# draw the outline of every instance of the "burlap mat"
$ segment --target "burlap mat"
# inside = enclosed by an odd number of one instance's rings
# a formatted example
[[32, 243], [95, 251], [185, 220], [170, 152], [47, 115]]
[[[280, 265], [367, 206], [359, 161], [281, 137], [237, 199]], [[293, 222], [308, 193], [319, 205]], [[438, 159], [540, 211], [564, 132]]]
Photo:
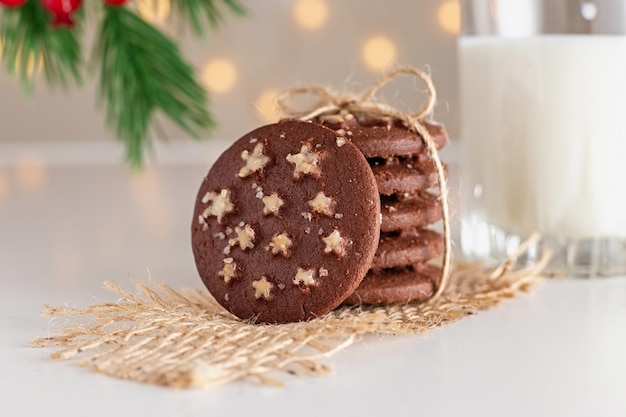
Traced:
[[54, 317], [65, 317], [58, 336], [34, 340], [34, 347], [54, 346], [53, 360], [75, 360], [79, 365], [113, 377], [177, 388], [201, 387], [244, 379], [250, 379], [266, 384], [281, 385], [280, 374], [285, 373], [294, 375], [323, 374], [330, 369], [323, 361], [352, 344], [362, 335], [370, 333], [389, 334], [419, 334], [495, 306], [501, 301], [529, 288], [543, 279], [541, 273], [548, 259], [547, 254], [536, 266], [512, 270], [514, 258], [491, 272], [476, 264], [456, 264], [453, 270], [448, 288], [440, 297], [428, 303], [385, 306], [344, 307], [309, 322], [278, 325], [255, 325], [241, 321], [222, 309], [205, 290], [176, 290], [164, 285], [154, 288], [139, 284], [136, 294], [129, 293], [110, 283], [104, 285], [121, 298], [115, 302], [98, 304], [87, 308], [53, 307], [45, 306], [43, 314]]

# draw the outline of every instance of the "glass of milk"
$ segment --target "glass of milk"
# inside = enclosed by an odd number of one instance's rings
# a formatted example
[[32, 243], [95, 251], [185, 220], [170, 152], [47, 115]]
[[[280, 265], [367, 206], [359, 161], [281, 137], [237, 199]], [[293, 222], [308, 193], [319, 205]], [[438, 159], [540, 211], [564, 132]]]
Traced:
[[546, 247], [554, 251], [552, 269], [573, 276], [591, 276], [626, 274], [626, 0], [462, 0], [462, 34], [459, 40], [462, 163], [461, 208], [462, 217], [461, 242], [464, 254], [469, 258], [498, 262], [511, 254], [526, 237], [537, 231], [543, 237], [525, 256], [532, 263]]

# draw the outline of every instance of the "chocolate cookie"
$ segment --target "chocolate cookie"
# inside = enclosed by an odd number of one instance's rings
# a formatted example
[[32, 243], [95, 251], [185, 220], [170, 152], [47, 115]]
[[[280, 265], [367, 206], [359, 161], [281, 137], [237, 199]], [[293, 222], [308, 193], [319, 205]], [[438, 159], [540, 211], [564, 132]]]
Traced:
[[[367, 158], [400, 155], [420, 154], [424, 152], [426, 148], [423, 139], [417, 134], [410, 131], [400, 120], [359, 118], [349, 115], [322, 116], [315, 121], [336, 130], [340, 134], [344, 133], [347, 137], [351, 138], [353, 142]], [[423, 123], [439, 150], [447, 143], [447, 133], [442, 125], [427, 122]]]
[[344, 305], [405, 303], [413, 301], [425, 301], [434, 294], [441, 271], [438, 267], [422, 264], [383, 270], [378, 272], [370, 271], [355, 292], [344, 301]]
[[438, 177], [434, 165], [430, 162], [425, 162], [418, 165], [401, 165], [397, 164], [389, 165], [379, 165], [371, 167], [377, 184], [378, 189], [380, 194], [385, 195], [426, 190], [434, 187], [438, 185]]
[[427, 229], [411, 229], [398, 232], [382, 233], [371, 267], [374, 269], [380, 269], [389, 268], [422, 262], [438, 257], [443, 252], [443, 240], [441, 235], [434, 231]]
[[366, 160], [356, 147], [333, 131], [314, 123], [287, 121], [257, 129], [238, 140], [217, 160], [200, 187], [195, 208], [192, 229], [192, 242], [195, 261], [202, 280], [219, 303], [238, 317], [258, 322], [281, 323], [304, 320], [323, 315], [341, 303], [360, 283], [368, 270], [376, 250], [379, 234], [380, 203], [375, 180]]
[[420, 193], [418, 194], [397, 194], [390, 196], [381, 196], [381, 211], [382, 215], [381, 230], [382, 232], [394, 231], [426, 226], [441, 220], [442, 214], [440, 204], [436, 196], [428, 193]]

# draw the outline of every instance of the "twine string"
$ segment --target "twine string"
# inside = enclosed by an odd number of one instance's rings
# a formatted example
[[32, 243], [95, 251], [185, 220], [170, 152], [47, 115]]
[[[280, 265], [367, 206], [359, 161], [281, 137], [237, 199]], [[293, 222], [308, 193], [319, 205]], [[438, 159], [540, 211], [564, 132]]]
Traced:
[[[400, 120], [412, 131], [418, 134], [424, 140], [430, 157], [436, 170], [442, 214], [444, 247], [443, 252], [441, 274], [437, 288], [430, 300], [435, 300], [441, 295], [448, 283], [450, 272], [452, 251], [447, 182], [443, 164], [439, 156], [436, 144], [422, 121], [432, 113], [437, 97], [434, 83], [428, 74], [418, 69], [411, 67], [400, 67], [387, 73], [376, 83], [360, 96], [352, 94], [336, 94], [323, 86], [306, 86], [289, 89], [279, 93], [276, 99], [277, 106], [283, 115], [300, 120], [310, 120], [322, 115], [332, 115], [344, 113], [361, 114], [376, 118], [388, 117]], [[389, 82], [399, 75], [409, 75], [420, 79], [426, 86], [426, 99], [419, 109], [413, 112], [403, 112], [387, 104], [374, 101], [375, 94]], [[312, 95], [318, 98], [317, 102], [310, 108], [302, 110], [297, 110], [291, 106], [290, 100], [300, 95]]]

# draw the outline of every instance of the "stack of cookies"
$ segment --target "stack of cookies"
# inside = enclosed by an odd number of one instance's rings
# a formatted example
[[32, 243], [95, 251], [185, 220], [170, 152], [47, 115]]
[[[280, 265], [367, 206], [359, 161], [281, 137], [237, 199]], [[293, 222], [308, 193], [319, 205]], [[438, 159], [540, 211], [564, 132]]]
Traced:
[[[430, 265], [429, 261], [440, 256], [444, 247], [442, 235], [428, 227], [442, 219], [442, 212], [439, 200], [430, 190], [438, 185], [437, 174], [423, 139], [406, 127], [401, 121], [389, 119], [375, 119], [365, 116], [360, 118], [346, 112], [345, 114], [318, 117], [315, 121], [333, 129], [339, 135], [348, 138], [365, 156], [374, 174], [380, 196], [381, 210], [380, 240], [370, 269], [358, 289], [345, 300], [343, 304], [359, 304], [402, 303], [428, 299], [436, 291], [441, 271], [438, 267]], [[447, 134], [441, 125], [424, 123], [439, 150], [447, 143]]]
[[[443, 247], [442, 236], [428, 227], [442, 218], [438, 199], [428, 191], [437, 185], [437, 176], [423, 141], [400, 123], [389, 120], [369, 120], [346, 116], [325, 117], [317, 122], [287, 121], [261, 127], [243, 136], [221, 155], [202, 182], [197, 196], [192, 225], [192, 245], [198, 273], [216, 301], [241, 319], [267, 323], [286, 323], [320, 317], [342, 304], [403, 303], [430, 298], [437, 287], [440, 269], [428, 265], [428, 261], [440, 255]], [[426, 125], [437, 145], [442, 148], [446, 141], [445, 131], [437, 125]]]

